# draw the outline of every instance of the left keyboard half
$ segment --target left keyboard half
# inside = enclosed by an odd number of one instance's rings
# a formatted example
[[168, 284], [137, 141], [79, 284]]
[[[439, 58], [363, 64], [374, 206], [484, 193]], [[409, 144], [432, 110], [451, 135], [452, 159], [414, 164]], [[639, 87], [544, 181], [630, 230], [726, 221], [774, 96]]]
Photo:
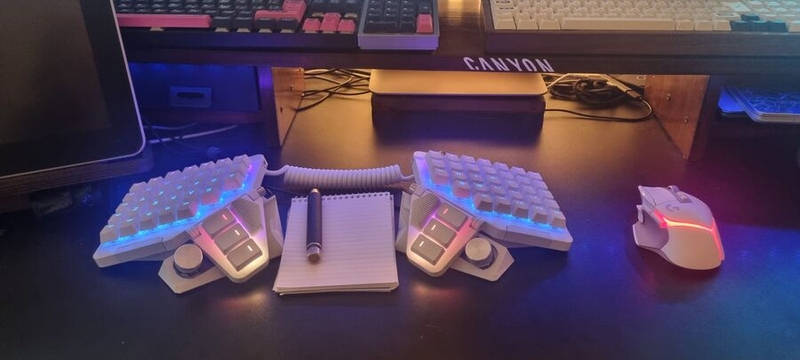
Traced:
[[228, 158], [187, 167], [182, 170], [176, 170], [150, 180], [133, 184], [107, 223], [100, 231], [100, 243], [93, 257], [99, 267], [105, 267], [129, 261], [143, 259], [173, 250], [192, 239], [187, 230], [218, 210], [226, 206], [241, 196], [260, 187], [268, 164], [262, 155], [247, 156], [243, 155], [232, 159]]

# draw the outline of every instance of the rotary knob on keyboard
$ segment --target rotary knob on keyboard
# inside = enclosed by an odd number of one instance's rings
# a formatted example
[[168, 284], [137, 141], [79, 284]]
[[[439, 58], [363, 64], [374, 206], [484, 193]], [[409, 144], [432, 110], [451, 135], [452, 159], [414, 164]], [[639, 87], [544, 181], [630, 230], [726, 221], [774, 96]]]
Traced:
[[191, 277], [198, 271], [203, 259], [203, 254], [200, 248], [194, 244], [184, 244], [178, 248], [175, 252], [173, 260], [173, 265], [178, 274], [183, 277]]
[[497, 251], [491, 243], [486, 239], [481, 237], [477, 237], [470, 240], [465, 247], [465, 254], [469, 262], [479, 268], [484, 269], [492, 265], [496, 256]]

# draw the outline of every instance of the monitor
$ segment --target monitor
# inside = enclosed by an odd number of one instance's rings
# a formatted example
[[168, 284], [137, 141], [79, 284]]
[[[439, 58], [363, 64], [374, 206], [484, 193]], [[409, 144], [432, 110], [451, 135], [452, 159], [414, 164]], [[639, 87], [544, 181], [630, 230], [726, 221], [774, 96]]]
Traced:
[[134, 156], [142, 151], [145, 141], [111, 0], [67, 0], [54, 2], [47, 0], [1, 0], [0, 14], [5, 14], [0, 22], [0, 180], [52, 170]]

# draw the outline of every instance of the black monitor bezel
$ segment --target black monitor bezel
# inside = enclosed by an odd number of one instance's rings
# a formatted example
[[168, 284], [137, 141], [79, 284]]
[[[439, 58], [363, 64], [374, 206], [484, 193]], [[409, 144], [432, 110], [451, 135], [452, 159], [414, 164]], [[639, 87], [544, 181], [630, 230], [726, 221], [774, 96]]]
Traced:
[[36, 173], [104, 161], [109, 161], [134, 156], [142, 151], [146, 143], [123, 48], [111, 0], [79, 0], [107, 112], [109, 126], [105, 128], [24, 141], [10, 144], [0, 144], [0, 179]]

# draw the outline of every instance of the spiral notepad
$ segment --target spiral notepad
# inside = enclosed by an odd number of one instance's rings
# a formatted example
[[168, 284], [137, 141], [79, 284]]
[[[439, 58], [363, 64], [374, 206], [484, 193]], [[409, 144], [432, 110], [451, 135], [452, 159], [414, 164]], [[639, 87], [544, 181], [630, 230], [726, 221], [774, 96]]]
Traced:
[[320, 262], [311, 264], [306, 257], [306, 234], [307, 202], [306, 198], [293, 198], [287, 221], [287, 228], [281, 262], [273, 289], [276, 293], [283, 294], [348, 291], [390, 291], [398, 287], [398, 277], [394, 246], [394, 209], [392, 195], [387, 192], [376, 193], [324, 196], [322, 200], [322, 239], [323, 247]]

